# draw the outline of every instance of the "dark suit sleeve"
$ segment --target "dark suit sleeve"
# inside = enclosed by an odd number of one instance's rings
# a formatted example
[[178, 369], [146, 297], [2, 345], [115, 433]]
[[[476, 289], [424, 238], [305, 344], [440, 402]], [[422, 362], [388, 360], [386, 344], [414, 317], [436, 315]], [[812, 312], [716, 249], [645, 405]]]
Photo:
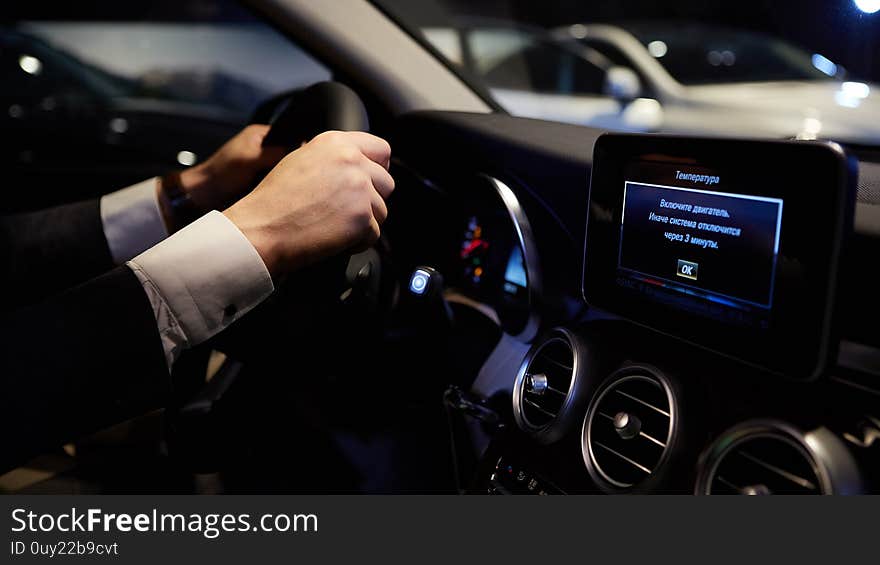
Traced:
[[29, 213], [0, 218], [0, 295], [5, 301], [0, 310], [9, 310], [41, 299], [81, 283], [108, 271], [114, 266], [103, 229], [99, 200], [92, 200]]
[[3, 316], [0, 322], [0, 470], [20, 464], [30, 457], [83, 435], [161, 406], [170, 391], [169, 375], [152, 308], [138, 278], [127, 267], [120, 267], [41, 303]]

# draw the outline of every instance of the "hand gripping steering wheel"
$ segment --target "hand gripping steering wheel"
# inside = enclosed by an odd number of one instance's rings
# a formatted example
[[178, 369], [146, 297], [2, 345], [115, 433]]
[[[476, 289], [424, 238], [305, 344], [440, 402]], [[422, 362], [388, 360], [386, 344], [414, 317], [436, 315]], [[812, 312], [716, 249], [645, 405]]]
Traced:
[[[292, 151], [322, 132], [333, 130], [369, 132], [370, 126], [366, 109], [360, 98], [352, 89], [338, 82], [327, 81], [315, 84], [307, 88], [273, 98], [259, 107], [252, 118], [252, 123], [268, 123], [271, 127], [263, 142], [263, 146], [277, 146]], [[358, 317], [361, 324], [379, 312], [382, 289], [382, 267], [380, 254], [374, 248], [354, 255], [342, 256], [327, 260], [292, 277], [300, 280], [300, 284], [289, 282], [281, 285], [278, 293], [281, 301], [293, 294], [310, 298], [326, 297], [331, 304], [344, 308], [345, 318]]]
[[[313, 379], [317, 365], [298, 364], [303, 374], [295, 374], [290, 364], [292, 354], [307, 361], [310, 356], [318, 357], [316, 343], [331, 344], [341, 351], [321, 361], [332, 372], [350, 371], [364, 355], [369, 355], [371, 340], [380, 336], [383, 322], [393, 300], [395, 285], [383, 264], [385, 242], [381, 241], [363, 253], [335, 257], [296, 272], [284, 281], [276, 281], [276, 291], [272, 297], [213, 340], [212, 345], [246, 364], [248, 370], [268, 376], [283, 372], [283, 379]], [[321, 82], [307, 88], [278, 96], [262, 104], [254, 114], [251, 123], [263, 123], [271, 126], [263, 142], [263, 146], [279, 146], [293, 151], [323, 131], [369, 131], [369, 121], [364, 104], [353, 90], [337, 82]], [[269, 386], [274, 392], [264, 391], [260, 394], [285, 394], [276, 390], [280, 383], [236, 383], [237, 370], [227, 367], [170, 416], [169, 429], [178, 452], [200, 467], [215, 458], [220, 445], [215, 445], [218, 410], [231, 387]], [[254, 396], [254, 390], [243, 392], [247, 396]]]

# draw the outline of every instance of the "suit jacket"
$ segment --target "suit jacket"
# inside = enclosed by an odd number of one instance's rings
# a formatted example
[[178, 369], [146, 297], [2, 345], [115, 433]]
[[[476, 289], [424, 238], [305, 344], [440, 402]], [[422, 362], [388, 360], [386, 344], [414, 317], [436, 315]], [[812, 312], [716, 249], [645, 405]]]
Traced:
[[16, 466], [42, 451], [162, 405], [170, 390], [168, 371], [152, 308], [136, 276], [127, 267], [114, 267], [103, 231], [98, 200], [0, 219], [0, 286], [3, 290], [0, 308], [0, 471]]

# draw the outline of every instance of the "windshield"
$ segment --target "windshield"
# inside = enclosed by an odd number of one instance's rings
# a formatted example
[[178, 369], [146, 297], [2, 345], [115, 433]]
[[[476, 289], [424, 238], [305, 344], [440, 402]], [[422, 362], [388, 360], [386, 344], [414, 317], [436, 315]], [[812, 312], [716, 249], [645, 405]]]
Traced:
[[640, 0], [543, 0], [377, 0], [384, 10], [425, 41], [465, 77], [493, 97], [500, 107], [513, 115], [566, 122], [612, 130], [696, 135], [709, 134], [778, 138], [827, 139], [862, 145], [880, 145], [880, 104], [875, 82], [880, 74], [880, 58], [875, 56], [880, 38], [880, 3], [866, 0], [803, 0], [798, 2], [678, 0], [651, 2]]

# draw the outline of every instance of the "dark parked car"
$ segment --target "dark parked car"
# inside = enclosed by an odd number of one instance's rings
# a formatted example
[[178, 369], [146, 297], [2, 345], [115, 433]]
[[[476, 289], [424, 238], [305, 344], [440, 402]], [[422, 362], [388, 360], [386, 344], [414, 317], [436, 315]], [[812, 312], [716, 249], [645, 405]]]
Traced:
[[2, 205], [5, 210], [30, 209], [48, 204], [99, 195], [115, 187], [160, 173], [171, 167], [193, 164], [199, 157], [207, 156], [246, 123], [248, 115], [267, 94], [223, 74], [151, 73], [136, 80], [115, 75], [87, 63], [37, 37], [4, 27], [0, 32], [0, 105], [4, 110], [0, 116], [0, 163], [12, 185], [27, 188], [15, 191]]

